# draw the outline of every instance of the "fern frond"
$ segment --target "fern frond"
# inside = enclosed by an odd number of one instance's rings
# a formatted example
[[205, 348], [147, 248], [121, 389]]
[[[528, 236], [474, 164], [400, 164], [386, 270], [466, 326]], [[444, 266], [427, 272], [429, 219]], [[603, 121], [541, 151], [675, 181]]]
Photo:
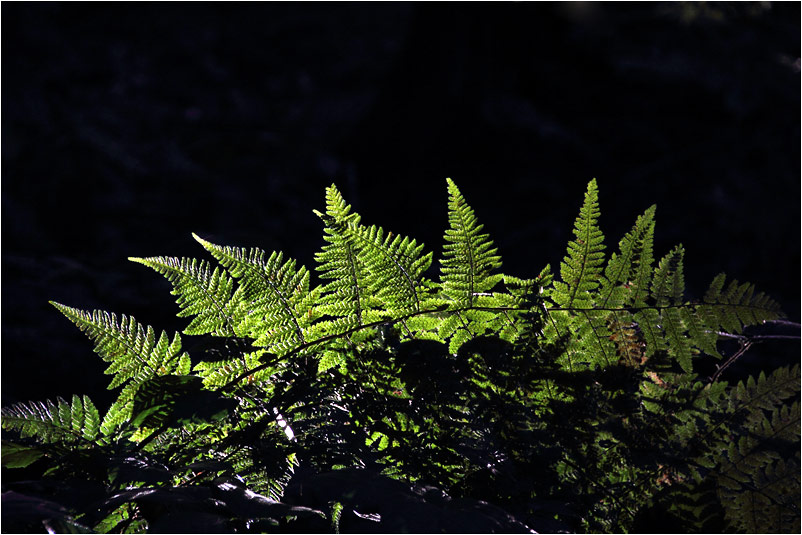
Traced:
[[614, 338], [609, 329], [608, 322], [609, 312], [597, 310], [582, 310], [572, 322], [576, 340], [569, 346], [569, 350], [574, 352], [581, 356], [578, 362], [591, 367], [605, 367], [616, 364], [618, 360], [616, 346], [614, 342]]
[[181, 352], [181, 338], [177, 332], [171, 341], [166, 333], [162, 332], [157, 341], [153, 327], [140, 325], [133, 317], [122, 316], [119, 324], [115, 314], [97, 310], [90, 312], [50, 302], [91, 339], [95, 342], [95, 351], [102, 359], [110, 364], [105, 373], [115, 375], [108, 388], [113, 389], [125, 384], [117, 399], [104, 417], [101, 429], [105, 434], [109, 434], [120, 424], [130, 418], [133, 405], [133, 398], [139, 386], [145, 381], [157, 375], [168, 375], [178, 368], [188, 369], [190, 356]]
[[604, 263], [604, 237], [598, 225], [598, 220], [600, 213], [598, 201], [598, 191], [596, 180], [592, 179], [588, 184], [584, 202], [574, 225], [575, 240], [569, 242], [567, 253], [560, 265], [560, 273], [561, 281], [554, 281], [553, 301], [563, 308], [590, 308], [593, 304], [591, 293], [598, 288], [602, 275], [602, 267]]
[[722, 273], [715, 277], [704, 297], [704, 303], [698, 306], [699, 313], [709, 327], [716, 330], [720, 329], [730, 333], [741, 333], [744, 327], [784, 317], [778, 303], [770, 298], [762, 292], [755, 293], [755, 287], [749, 283], [739, 284], [737, 280], [732, 280], [725, 291], [724, 288], [726, 276]]
[[[378, 317], [371, 312], [382, 305], [368, 289], [368, 272], [350, 235], [351, 230], [358, 227], [361, 217], [356, 213], [351, 213], [351, 206], [346, 203], [336, 186], [332, 185], [326, 189], [326, 213], [315, 212], [324, 222], [325, 239], [328, 243], [315, 256], [322, 279], [331, 280], [321, 288], [322, 296], [317, 307], [321, 314], [337, 317], [340, 321], [335, 325], [330, 326], [329, 332], [342, 332], [352, 327], [375, 321]], [[331, 331], [331, 328], [342, 328], [343, 331]]]
[[655, 307], [660, 309], [660, 320], [664, 331], [669, 353], [676, 359], [685, 372], [692, 372], [691, 360], [692, 356], [691, 341], [686, 334], [686, 329], [682, 320], [679, 307], [683, 306], [684, 288], [683, 263], [684, 251], [682, 246], [678, 245], [661, 260], [655, 270], [652, 285], [652, 295]]
[[[754, 413], [754, 422], [746, 425], [747, 429], [736, 441], [731, 441], [726, 451], [726, 460], [718, 471], [719, 493], [729, 522], [738, 529], [748, 532], [786, 532], [793, 525], [798, 533], [800, 513], [799, 506], [800, 485], [798, 449], [800, 430], [800, 404], [796, 401], [791, 404], [778, 407], [773, 410], [769, 419], [761, 412]], [[795, 456], [785, 460], [771, 445], [779, 442], [794, 445]]]
[[18, 432], [21, 438], [34, 437], [39, 443], [64, 443], [87, 442], [95, 441], [98, 437], [100, 425], [100, 419], [97, 409], [87, 396], [80, 397], [73, 395], [71, 404], [60, 398], [55, 401], [20, 403], [2, 409], [2, 429]]
[[789, 398], [800, 395], [800, 364], [795, 364], [794, 366], [778, 368], [768, 375], [761, 372], [756, 380], [752, 375], [745, 381], [740, 381], [731, 391], [729, 402], [729, 409], [733, 414], [740, 410], [741, 418], [744, 411], [753, 412], [759, 409], [766, 410], [772, 410]]
[[800, 467], [799, 458], [786, 460], [779, 459], [758, 470], [750, 484], [738, 489], [729, 489], [721, 492], [721, 502], [724, 506], [726, 519], [737, 530], [746, 533], [800, 533], [800, 510], [799, 506], [800, 484]]
[[383, 313], [392, 318], [405, 314], [420, 311], [428, 299], [427, 282], [422, 275], [430, 265], [432, 260], [432, 253], [423, 253], [424, 246], [409, 238], [395, 235], [391, 232], [385, 233], [381, 227], [374, 226], [343, 227], [357, 252], [360, 262], [367, 267], [368, 275], [366, 279], [367, 287], [371, 294], [383, 303], [384, 308]]
[[102, 359], [110, 364], [105, 373], [116, 375], [108, 388], [113, 389], [132, 379], [137, 378], [143, 370], [149, 370], [155, 374], [169, 373], [177, 365], [181, 350], [181, 342], [180, 335], [176, 333], [171, 342], [164, 331], [157, 341], [152, 327], [140, 324], [133, 317], [123, 315], [119, 323], [115, 314], [97, 310], [90, 312], [67, 306], [51, 301], [51, 303], [69, 319], [96, 344], [94, 350]]
[[212, 268], [207, 261], [186, 258], [164, 257], [154, 257], [146, 258], [130, 257], [129, 260], [148, 266], [164, 276], [174, 287], [172, 294], [177, 296], [177, 303], [182, 310], [176, 316], [181, 317], [195, 316], [183, 332], [190, 335], [212, 334], [218, 336], [233, 336], [241, 318], [238, 295], [233, 291], [234, 281], [225, 270], [218, 267]]
[[442, 291], [452, 302], [452, 307], [471, 307], [477, 300], [477, 296], [487, 292], [501, 279], [501, 275], [491, 275], [492, 271], [501, 267], [501, 259], [487, 233], [481, 233], [483, 226], [479, 224], [473, 210], [467, 203], [454, 182], [447, 178], [449, 196], [448, 213], [449, 228], [445, 232], [445, 241], [440, 276]]
[[307, 342], [304, 331], [317, 317], [313, 311], [313, 306], [319, 298], [320, 288], [309, 290], [309, 272], [305, 267], [295, 268], [296, 262], [292, 259], [285, 261], [282, 253], [274, 252], [268, 257], [264, 251], [258, 248], [249, 249], [216, 245], [193, 235], [233, 276], [240, 279], [240, 291], [244, 309], [243, 320], [237, 328], [237, 335], [255, 338], [254, 345], [267, 347], [276, 354], [284, 354]]
[[614, 308], [631, 306], [640, 307], [645, 305], [645, 301], [648, 294], [648, 285], [651, 279], [653, 258], [652, 254], [654, 229], [655, 224], [654, 217], [656, 207], [653, 205], [638, 217], [634, 226], [622, 239], [619, 244], [620, 253], [612, 253], [605, 269], [597, 303], [600, 308]]

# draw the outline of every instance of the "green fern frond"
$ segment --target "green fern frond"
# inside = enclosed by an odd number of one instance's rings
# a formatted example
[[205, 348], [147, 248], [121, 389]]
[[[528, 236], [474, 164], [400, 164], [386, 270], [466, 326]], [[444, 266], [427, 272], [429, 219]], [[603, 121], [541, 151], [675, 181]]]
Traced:
[[427, 282], [422, 275], [430, 265], [432, 260], [432, 252], [423, 254], [424, 244], [419, 244], [413, 239], [396, 235], [391, 232], [385, 233], [381, 227], [373, 225], [369, 227], [345, 227], [348, 238], [358, 252], [358, 259], [367, 267], [368, 275], [366, 279], [368, 291], [384, 304], [383, 313], [392, 318], [409, 313], [419, 312], [428, 301]]
[[683, 304], [684, 290], [683, 262], [684, 250], [682, 246], [678, 245], [661, 260], [655, 270], [652, 285], [652, 295], [655, 307], [660, 308], [660, 321], [664, 331], [669, 353], [676, 359], [685, 372], [692, 372], [691, 360], [692, 356], [691, 339], [687, 337], [687, 332], [680, 313], [680, 308]]
[[140, 325], [133, 317], [122, 316], [119, 324], [115, 314], [97, 310], [89, 312], [66, 306], [55, 302], [50, 302], [91, 339], [95, 342], [95, 351], [102, 359], [110, 364], [105, 373], [115, 375], [108, 388], [113, 389], [125, 384], [117, 399], [111, 407], [104, 418], [101, 429], [105, 434], [109, 434], [120, 424], [130, 418], [133, 405], [133, 398], [139, 386], [145, 381], [157, 375], [168, 375], [178, 368], [188, 369], [190, 356], [181, 352], [181, 338], [177, 332], [171, 341], [166, 333], [162, 332], [157, 341], [153, 327]]
[[737, 280], [732, 280], [725, 291], [724, 287], [726, 276], [722, 273], [715, 277], [704, 297], [704, 303], [698, 306], [699, 313], [709, 327], [716, 330], [720, 329], [730, 333], [741, 333], [744, 327], [784, 317], [779, 304], [762, 292], [755, 293], [755, 287], [749, 283], [739, 284]]
[[454, 182], [449, 178], [446, 183], [449, 195], [448, 212], [449, 227], [445, 232], [440, 274], [440, 288], [451, 309], [478, 307], [483, 309], [466, 310], [446, 315], [442, 325], [436, 326], [439, 339], [449, 339], [449, 353], [456, 354], [462, 344], [474, 337], [490, 332], [498, 332], [504, 339], [513, 340], [517, 332], [513, 319], [506, 311], [489, 310], [495, 307], [512, 308], [522, 305], [522, 295], [516, 296], [511, 293], [490, 291], [500, 282], [504, 281], [505, 286], [518, 290], [524, 287], [530, 290], [534, 282], [491, 273], [502, 266], [501, 258], [488, 234], [482, 233], [483, 227]]
[[798, 458], [786, 460], [780, 459], [768, 463], [759, 469], [747, 484], [732, 489], [728, 488], [720, 491], [721, 502], [724, 507], [726, 519], [734, 529], [744, 533], [800, 533], [800, 510], [799, 506], [800, 484], [800, 464]]
[[33, 437], [42, 444], [59, 443], [93, 442], [98, 438], [100, 426], [100, 419], [97, 409], [87, 396], [80, 397], [73, 395], [71, 404], [60, 398], [55, 401], [20, 403], [2, 409], [2, 429], [17, 432], [21, 438]]
[[212, 268], [207, 261], [186, 258], [164, 257], [154, 257], [146, 258], [130, 257], [129, 260], [148, 266], [164, 276], [174, 287], [172, 294], [177, 296], [177, 303], [182, 310], [176, 316], [181, 317], [195, 316], [183, 332], [190, 335], [212, 334], [218, 336], [234, 336], [235, 328], [241, 320], [241, 314], [239, 310], [239, 296], [233, 291], [234, 281], [225, 270], [218, 267]]
[[94, 350], [102, 359], [110, 364], [105, 373], [116, 375], [108, 388], [112, 389], [140, 376], [144, 370], [149, 370], [154, 374], [168, 374], [175, 368], [181, 355], [181, 336], [176, 332], [171, 342], [164, 331], [157, 341], [153, 327], [140, 325], [133, 317], [123, 315], [119, 323], [115, 314], [97, 310], [90, 312], [67, 306], [51, 301], [51, 303], [69, 319], [96, 344]]
[[752, 375], [745, 381], [740, 381], [731, 391], [729, 402], [729, 411], [740, 416], [736, 419], [741, 420], [744, 412], [752, 412], [759, 409], [766, 410], [772, 410], [789, 398], [800, 395], [800, 364], [795, 364], [794, 366], [778, 368], [768, 375], [761, 372], [756, 380]]
[[576, 239], [568, 243], [567, 254], [561, 263], [560, 270], [561, 281], [555, 281], [552, 297], [556, 304], [565, 309], [582, 308], [591, 308], [593, 304], [592, 294], [599, 285], [602, 275], [602, 268], [604, 264], [604, 237], [598, 225], [599, 211], [597, 180], [593, 179], [588, 184], [584, 202], [575, 223], [573, 232]]
[[638, 217], [634, 226], [622, 239], [619, 244], [620, 253], [612, 253], [604, 272], [605, 275], [601, 283], [597, 305], [602, 308], [614, 308], [630, 306], [640, 307], [645, 305], [646, 298], [648, 294], [648, 285], [651, 279], [653, 258], [652, 253], [654, 229], [655, 223], [653, 218], [657, 207], [653, 205]]
[[268, 257], [264, 251], [258, 248], [249, 249], [216, 245], [193, 235], [233, 276], [240, 279], [240, 288], [244, 310], [243, 320], [237, 328], [237, 335], [255, 338], [255, 345], [267, 347], [273, 352], [280, 355], [290, 352], [307, 341], [304, 331], [317, 317], [313, 308], [319, 297], [320, 288], [309, 290], [309, 272], [305, 267], [295, 268], [296, 262], [292, 259], [285, 261], [282, 253], [274, 252]]
[[451, 307], [469, 307], [478, 301], [477, 297], [487, 293], [501, 279], [501, 275], [491, 275], [492, 271], [501, 267], [501, 259], [487, 233], [481, 233], [483, 226], [479, 224], [473, 210], [467, 203], [454, 182], [448, 177], [447, 182], [449, 195], [448, 212], [449, 227], [445, 232], [445, 241], [440, 276], [442, 291], [452, 302]]
[[682, 304], [684, 289], [683, 264], [684, 249], [681, 245], [678, 245], [661, 260], [654, 272], [651, 288], [651, 293], [654, 300], [654, 305], [659, 308]]
[[368, 289], [369, 274], [356, 246], [350, 235], [353, 229], [359, 226], [360, 216], [356, 213], [351, 213], [351, 206], [347, 204], [335, 186], [331, 184], [326, 191], [326, 214], [314, 211], [324, 222], [324, 238], [328, 243], [315, 256], [322, 279], [331, 280], [321, 288], [322, 296], [318, 304], [319, 313], [339, 318], [338, 324], [329, 326], [328, 332], [343, 332], [351, 327], [366, 324], [380, 318], [372, 312], [382, 304]]

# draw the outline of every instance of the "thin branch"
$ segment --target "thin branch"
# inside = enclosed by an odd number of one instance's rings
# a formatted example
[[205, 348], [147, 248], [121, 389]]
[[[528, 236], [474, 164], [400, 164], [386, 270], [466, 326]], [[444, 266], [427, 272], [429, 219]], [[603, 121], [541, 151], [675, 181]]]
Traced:
[[718, 331], [714, 333], [721, 337], [740, 340], [748, 340], [752, 342], [775, 339], [790, 340], [799, 340], [801, 335], [749, 335], [735, 334]]
[[728, 367], [744, 354], [751, 347], [753, 343], [750, 339], [740, 339], [740, 348], [720, 366], [718, 366], [716, 372], [709, 378], [708, 382], [713, 383], [718, 379], [727, 367]]

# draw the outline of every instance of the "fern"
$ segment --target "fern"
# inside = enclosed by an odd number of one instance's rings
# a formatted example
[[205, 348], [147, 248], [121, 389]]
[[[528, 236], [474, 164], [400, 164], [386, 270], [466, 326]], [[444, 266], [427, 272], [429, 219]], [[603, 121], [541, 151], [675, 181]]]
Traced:
[[55, 403], [51, 401], [44, 402], [19, 403], [6, 408], [2, 409], [2, 429], [17, 431], [21, 438], [32, 437], [43, 444], [56, 443], [82, 443], [93, 442], [99, 438], [100, 422], [98, 411], [88, 397], [73, 395], [71, 404], [60, 398]]
[[322, 273], [321, 278], [332, 281], [323, 287], [319, 308], [322, 313], [332, 316], [342, 318], [341, 326], [345, 329], [371, 322], [379, 318], [369, 314], [379, 303], [367, 289], [367, 270], [352, 240], [348, 239], [349, 230], [359, 225], [360, 215], [350, 213], [351, 207], [345, 201], [335, 186], [331, 184], [326, 191], [327, 208], [325, 214], [314, 211], [325, 223], [325, 240], [330, 243], [314, 256], [318, 264], [316, 269]]
[[593, 306], [592, 294], [599, 285], [603, 271], [604, 255], [603, 235], [598, 226], [598, 220], [600, 213], [598, 199], [598, 189], [594, 178], [588, 185], [584, 201], [574, 225], [573, 233], [576, 239], [568, 243], [568, 253], [560, 265], [561, 281], [555, 281], [552, 297], [557, 305], [566, 309], [587, 309]]
[[124, 385], [122, 391], [105, 416], [101, 425], [101, 430], [104, 435], [110, 435], [124, 422], [131, 418], [134, 397], [141, 384], [157, 375], [166, 375], [176, 371], [183, 375], [189, 372], [190, 360], [186, 353], [181, 353], [181, 337], [176, 333], [171, 341], [166, 333], [162, 332], [157, 341], [153, 327], [140, 325], [133, 317], [123, 316], [118, 324], [116, 315], [101, 311], [89, 312], [51, 302], [59, 310], [90, 338], [95, 341], [95, 351], [104, 361], [111, 363], [104, 373], [115, 375], [108, 388], [113, 389]]
[[309, 291], [309, 273], [304, 266], [295, 270], [295, 260], [284, 261], [282, 253], [273, 252], [269, 257], [259, 248], [247, 249], [216, 245], [194, 236], [234, 277], [241, 279], [239, 289], [246, 312], [242, 322], [236, 327], [237, 335], [254, 338], [256, 345], [268, 347], [271, 351], [279, 354], [288, 352], [306, 342], [304, 331], [315, 318], [312, 307], [318, 298], [319, 290]]
[[208, 262], [185, 258], [163, 257], [141, 258], [131, 257], [130, 260], [150, 267], [167, 278], [174, 286], [173, 294], [178, 296], [177, 303], [181, 308], [178, 317], [195, 316], [183, 332], [188, 335], [198, 335], [210, 333], [217, 336], [233, 336], [242, 318], [238, 306], [241, 296], [233, 294], [234, 281], [225, 270], [219, 267], [212, 268]]
[[394, 236], [392, 232], [385, 233], [381, 227], [374, 225], [370, 227], [346, 227], [346, 234], [359, 253], [359, 259], [368, 266], [367, 289], [384, 304], [385, 318], [421, 311], [426, 303], [426, 293], [427, 281], [423, 278], [423, 274], [432, 262], [432, 253], [423, 254], [423, 245], [408, 237]]
[[[638, 525], [646, 509], [662, 505], [689, 530], [701, 528], [718, 519], [743, 532], [768, 526], [779, 531], [799, 529], [799, 367], [783, 368], [731, 386], [720, 379], [724, 369], [750, 345], [749, 327], [783, 317], [778, 304], [749, 285], [716, 276], [701, 301], [685, 297], [685, 250], [679, 245], [654, 263], [655, 206], [644, 211], [607, 259], [596, 180], [589, 182], [560, 270], [553, 277], [548, 265], [532, 280], [501, 273], [501, 256], [454, 181], [447, 179], [448, 211], [438, 273], [432, 274], [433, 253], [415, 240], [363, 223], [333, 184], [326, 189], [325, 210], [314, 212], [323, 221], [324, 243], [312, 271], [277, 252], [215, 244], [193, 235], [214, 260], [159, 256], [130, 258], [164, 276], [171, 283], [181, 317], [191, 318], [182, 334], [205, 337], [185, 353], [180, 335], [159, 334], [130, 317], [52, 304], [91, 338], [118, 395], [102, 419], [89, 398], [15, 404], [2, 410], [4, 467], [23, 467], [45, 458], [51, 474], [91, 473], [107, 499], [87, 504], [80, 520], [96, 530], [158, 529], [163, 518], [216, 504], [208, 516], [233, 531], [265, 531], [298, 518], [297, 531], [349, 530], [360, 498], [346, 492], [300, 491], [306, 478], [347, 467], [433, 488], [465, 500], [476, 499], [506, 507], [542, 531], [626, 531]], [[745, 344], [709, 379], [698, 376], [704, 358], [722, 358], [717, 342], [721, 336], [739, 337]], [[287, 496], [319, 501], [309, 510], [278, 503]], [[224, 502], [239, 514], [284, 515], [237, 520], [217, 507]], [[523, 522], [495, 523], [492, 530], [522, 530]]]
[[645, 306], [652, 269], [653, 253], [654, 216], [656, 208], [653, 204], [643, 215], [639, 216], [632, 230], [625, 235], [619, 243], [620, 254], [612, 253], [604, 272], [604, 276], [601, 280], [598, 307], [603, 308], [617, 308], [629, 306], [640, 307]]
[[501, 259], [488, 235], [481, 233], [483, 226], [479, 224], [473, 210], [466, 202], [460, 191], [451, 179], [447, 179], [449, 195], [449, 228], [445, 232], [445, 243], [441, 265], [441, 285], [443, 294], [453, 302], [451, 306], [470, 307], [476, 302], [482, 302], [479, 298], [486, 295], [501, 279], [501, 275], [490, 275], [491, 271], [501, 267]]

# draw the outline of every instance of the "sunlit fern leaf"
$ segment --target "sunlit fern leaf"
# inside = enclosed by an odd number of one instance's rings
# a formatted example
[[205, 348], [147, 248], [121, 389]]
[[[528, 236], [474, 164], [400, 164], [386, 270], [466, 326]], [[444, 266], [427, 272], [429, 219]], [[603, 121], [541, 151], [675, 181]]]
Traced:
[[597, 180], [593, 179], [588, 184], [584, 202], [575, 221], [573, 232], [576, 239], [569, 242], [567, 253], [560, 265], [560, 281], [554, 281], [554, 290], [552, 297], [557, 305], [564, 308], [590, 308], [593, 304], [591, 293], [596, 290], [601, 279], [604, 262], [604, 237], [598, 225], [599, 211]]
[[370, 316], [370, 311], [382, 305], [368, 289], [369, 274], [354, 242], [350, 236], [352, 229], [359, 226], [360, 216], [356, 213], [351, 213], [351, 206], [347, 204], [335, 186], [331, 185], [326, 190], [326, 212], [313, 211], [324, 221], [324, 240], [328, 242], [314, 257], [318, 264], [316, 269], [322, 273], [321, 278], [330, 281], [321, 288], [322, 296], [318, 304], [321, 314], [344, 318], [337, 325], [345, 328], [370, 322], [377, 318]]
[[420, 339], [441, 340], [437, 333], [443, 318], [436, 315], [422, 315], [420, 316], [415, 316], [408, 319], [404, 322], [406, 326], [413, 334], [415, 339]]
[[81, 397], [73, 395], [71, 404], [60, 398], [55, 401], [20, 403], [2, 409], [2, 429], [18, 432], [21, 438], [32, 437], [42, 443], [57, 443], [92, 442], [98, 438], [100, 423], [99, 414], [91, 400], [86, 396]]
[[235, 283], [225, 270], [219, 267], [212, 268], [208, 261], [186, 258], [164, 257], [136, 258], [132, 256], [129, 260], [148, 266], [164, 276], [174, 287], [172, 293], [177, 296], [177, 303], [182, 310], [176, 315], [180, 317], [195, 316], [185, 330], [184, 334], [197, 335], [210, 333], [219, 336], [233, 336], [235, 327], [240, 321], [239, 300], [233, 289]]
[[604, 325], [605, 319], [592, 310], [598, 297], [598, 289], [603, 279], [604, 253], [604, 237], [598, 225], [599, 209], [597, 184], [594, 178], [589, 182], [579, 214], [574, 223], [573, 232], [575, 239], [568, 243], [567, 253], [560, 265], [560, 280], [554, 280], [546, 296], [553, 301], [559, 310], [549, 312], [550, 316], [546, 330], [554, 330], [557, 338], [566, 338], [569, 342], [562, 359], [570, 371], [609, 364], [615, 360], [615, 350]]
[[326, 351], [321, 352], [318, 362], [318, 373], [322, 373], [331, 368], [345, 365], [346, 361], [345, 352], [337, 351], [326, 350]]
[[706, 318], [697, 307], [693, 306], [679, 308], [680, 319], [687, 330], [693, 346], [705, 354], [721, 358], [716, 343], [718, 339], [718, 335], [715, 328], [706, 323]]
[[165, 332], [162, 332], [157, 341], [153, 327], [140, 325], [134, 318], [123, 315], [119, 323], [115, 315], [107, 312], [96, 310], [91, 313], [56, 303], [50, 302], [95, 342], [95, 352], [110, 364], [105, 373], [115, 375], [108, 389], [125, 385], [118, 397], [104, 417], [101, 428], [104, 434], [109, 434], [120, 424], [130, 418], [133, 405], [133, 398], [140, 384], [154, 376], [170, 374], [179, 366], [186, 369], [188, 365], [188, 356], [181, 352], [181, 337], [177, 332], [171, 341]]
[[654, 272], [651, 288], [651, 293], [654, 300], [654, 305], [659, 308], [680, 305], [682, 301], [684, 289], [683, 268], [683, 261], [684, 251], [683, 246], [677, 246], [660, 261]]
[[136, 381], [130, 382], [123, 387], [117, 398], [112, 404], [106, 414], [101, 424], [101, 432], [107, 436], [112, 435], [119, 427], [130, 419], [133, 413], [134, 401], [135, 395], [142, 383], [156, 375], [150, 370], [145, 368]]
[[90, 312], [66, 306], [55, 302], [50, 302], [91, 339], [95, 342], [95, 351], [105, 361], [111, 363], [105, 373], [116, 374], [109, 388], [114, 388], [139, 375], [143, 369], [149, 369], [156, 373], [168, 373], [177, 363], [181, 349], [180, 335], [176, 333], [171, 342], [165, 332], [162, 332], [157, 342], [153, 327], [140, 325], [133, 317], [123, 315], [119, 323], [115, 314], [97, 310]]
[[467, 203], [454, 182], [449, 178], [447, 184], [449, 194], [448, 213], [449, 228], [445, 232], [445, 240], [440, 275], [442, 291], [452, 302], [452, 307], [470, 307], [475, 303], [478, 295], [487, 293], [501, 279], [501, 275], [491, 275], [492, 271], [499, 268], [503, 263], [487, 233], [482, 233], [483, 225], [479, 224], [473, 210]]
[[277, 354], [286, 354], [306, 342], [304, 331], [317, 317], [312, 308], [320, 293], [319, 288], [309, 290], [309, 272], [305, 267], [295, 268], [296, 262], [292, 259], [285, 261], [282, 253], [274, 252], [268, 256], [259, 248], [249, 249], [216, 245], [194, 235], [195, 239], [200, 243], [235, 277], [240, 279], [240, 286], [245, 313], [242, 321], [237, 328], [237, 334], [254, 338], [254, 345], [268, 347]]
[[591, 368], [604, 367], [616, 364], [618, 360], [616, 347], [609, 331], [607, 319], [608, 315], [607, 311], [593, 310], [584, 310], [579, 312], [579, 316], [573, 323], [575, 331], [575, 339], [567, 350], [576, 352], [578, 358], [575, 362]]
[[367, 267], [368, 275], [366, 279], [368, 291], [383, 303], [383, 313], [391, 318], [420, 311], [429, 298], [423, 274], [432, 262], [432, 252], [423, 254], [423, 245], [408, 237], [394, 236], [392, 232], [385, 233], [383, 229], [375, 225], [368, 227], [345, 227], [344, 231], [357, 252], [359, 261]]
[[604, 272], [605, 276], [602, 280], [596, 305], [602, 308], [628, 306], [643, 306], [652, 270], [652, 248], [654, 228], [654, 215], [657, 208], [653, 205], [638, 217], [634, 226], [622, 239], [619, 244], [620, 253], [612, 253]]

